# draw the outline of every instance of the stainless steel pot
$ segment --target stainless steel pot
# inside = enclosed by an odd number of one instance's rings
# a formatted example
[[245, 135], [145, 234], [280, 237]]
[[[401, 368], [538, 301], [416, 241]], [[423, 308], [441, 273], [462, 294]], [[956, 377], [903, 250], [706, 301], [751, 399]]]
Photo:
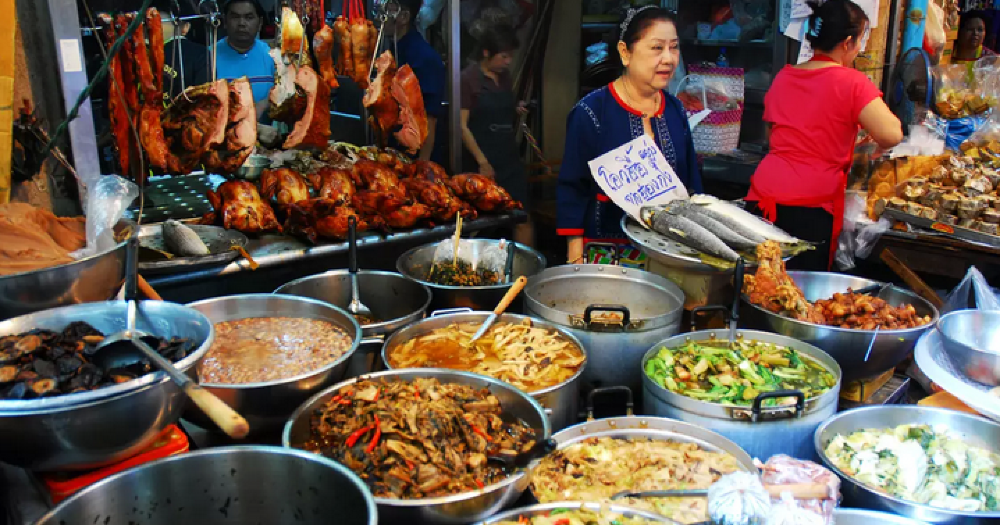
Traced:
[[[337, 360], [317, 370], [289, 378], [266, 382], [235, 384], [206, 384], [202, 385], [247, 419], [252, 437], [273, 434], [280, 430], [289, 414], [306, 399], [343, 378], [350, 360], [357, 349], [361, 338], [361, 330], [355, 319], [347, 312], [322, 301], [294, 296], [266, 294], [246, 294], [221, 297], [190, 303], [190, 307], [201, 312], [213, 323], [250, 318], [273, 317], [286, 317], [320, 319], [329, 322], [345, 331], [352, 340], [352, 346]], [[183, 416], [207, 430], [217, 432], [217, 427], [196, 407], [192, 405]]]
[[[933, 327], [939, 316], [937, 309], [927, 301], [914, 293], [892, 286], [878, 296], [895, 306], [905, 303], [912, 304], [919, 316], [929, 315], [933, 318], [929, 324], [916, 328], [901, 330], [871, 330], [849, 329], [819, 325], [796, 320], [773, 313], [750, 302], [745, 294], [742, 302], [750, 307], [743, 309], [743, 318], [747, 327], [774, 332], [816, 346], [831, 355], [842, 368], [847, 382], [875, 377], [897, 366], [912, 352], [920, 336]], [[810, 301], [829, 299], [836, 293], [846, 293], [849, 287], [855, 290], [882, 283], [842, 274], [821, 272], [789, 271], [789, 275], [801, 289], [806, 299]], [[870, 355], [866, 361], [866, 351], [874, 338], [875, 342]]]
[[[531, 397], [506, 383], [481, 375], [442, 369], [403, 369], [376, 373], [344, 381], [314, 396], [293, 413], [283, 431], [282, 442], [285, 447], [292, 447], [307, 440], [310, 433], [310, 420], [315, 410], [323, 405], [341, 390], [361, 380], [409, 381], [418, 378], [436, 378], [442, 382], [470, 385], [480, 388], [488, 388], [499, 400], [505, 414], [532, 428], [540, 438], [548, 438], [551, 433], [551, 428], [543, 408]], [[480, 490], [438, 498], [407, 500], [375, 498], [382, 523], [417, 525], [462, 525], [484, 519], [515, 502], [523, 493], [529, 482], [526, 472], [519, 471], [498, 483], [487, 486]]]
[[[108, 251], [68, 263], [47, 268], [0, 277], [0, 320], [19, 316], [47, 309], [76, 304], [112, 300], [124, 282], [127, 239]], [[120, 232], [134, 223], [123, 220], [116, 227], [116, 232]]]
[[826, 467], [842, 478], [841, 490], [845, 504], [858, 507], [896, 513], [911, 518], [937, 524], [962, 525], [974, 525], [1000, 522], [1000, 511], [988, 512], [964, 512], [942, 509], [906, 501], [869, 488], [838, 469], [825, 454], [826, 447], [838, 435], [846, 435], [863, 429], [885, 429], [907, 424], [943, 425], [969, 443], [995, 452], [1000, 452], [1000, 424], [972, 415], [950, 410], [918, 406], [889, 405], [859, 408], [837, 414], [819, 427], [815, 432], [814, 443], [817, 453]]
[[[580, 369], [569, 379], [559, 384], [528, 394], [540, 403], [548, 417], [553, 429], [560, 430], [578, 421], [578, 408], [581, 380], [586, 373], [588, 366], [589, 355], [578, 339], [565, 330], [546, 322], [530, 319], [533, 325], [557, 332], [578, 347], [584, 355], [586, 359]], [[480, 326], [491, 312], [470, 312], [434, 315], [430, 318], [419, 321], [395, 333], [386, 340], [382, 350], [382, 360], [388, 370], [393, 368], [389, 361], [389, 356], [394, 349], [408, 341], [437, 329], [443, 328], [454, 324]], [[530, 317], [513, 314], [504, 314], [495, 322], [519, 323]]]
[[[606, 265], [567, 265], [547, 269], [531, 278], [524, 291], [525, 313], [563, 327], [578, 338], [588, 351], [589, 366], [583, 377], [584, 383], [591, 387], [626, 386], [637, 392], [641, 385], [639, 374], [641, 358], [651, 345], [678, 332], [683, 310], [684, 294], [675, 284], [664, 278], [640, 270]], [[621, 313], [624, 323], [603, 323], [599, 321], [599, 313]]]
[[678, 523], [658, 514], [622, 506], [583, 502], [553, 502], [555, 503], [538, 504], [506, 511], [489, 518], [477, 525], [490, 525], [503, 522], [518, 522], [520, 517], [531, 518], [537, 516], [546, 516], [553, 511], [562, 509], [577, 510], [588, 510], [594, 512], [600, 512], [605, 511], [629, 518], [637, 518], [652, 522], [670, 524]]
[[[431, 302], [432, 294], [426, 286], [393, 272], [363, 270], [358, 272], [360, 301], [371, 308], [376, 319], [381, 322], [361, 326], [363, 338], [358, 351], [353, 356], [347, 370], [347, 377], [352, 377], [373, 371], [374, 358], [384, 342], [385, 337], [399, 329], [423, 318]], [[292, 281], [276, 289], [273, 293], [312, 298], [329, 303], [346, 311], [351, 299], [350, 274], [345, 268], [307, 277]]]
[[140, 523], [147, 525], [212, 525], [224, 522], [238, 524], [268, 524], [295, 523], [303, 525], [376, 525], [378, 521], [376, 505], [370, 492], [359, 477], [342, 465], [317, 455], [278, 447], [242, 446], [195, 451], [145, 464], [100, 481], [72, 496], [40, 519], [35, 525], [119, 524]]
[[[516, 279], [521, 276], [531, 277], [546, 268], [546, 259], [541, 253], [526, 246], [515, 243], [516, 250], [514, 260], [511, 282], [497, 285], [464, 287], [440, 285], [426, 281], [426, 277], [432, 265], [434, 253], [439, 243], [435, 242], [411, 249], [399, 257], [396, 266], [399, 273], [430, 288], [433, 294], [430, 311], [454, 308], [470, 308], [474, 310], [491, 310], [497, 305]], [[470, 240], [462, 239], [479, 249], [498, 244], [499, 240], [481, 239]], [[521, 311], [521, 298], [517, 297], [508, 309], [512, 311]]]
[[834, 525], [926, 525], [925, 523], [893, 514], [860, 509], [839, 508], [834, 510]]
[[[149, 446], [164, 429], [178, 420], [187, 401], [180, 389], [162, 372], [154, 372], [132, 381], [92, 391], [30, 400], [0, 400], [0, 461], [35, 471], [57, 471], [90, 469], [118, 462], [133, 456]], [[178, 337], [192, 340], [196, 344], [194, 352], [174, 365], [194, 377], [194, 366], [200, 362], [212, 344], [214, 333], [212, 323], [201, 313], [181, 305], [159, 301], [142, 301], [137, 304], [136, 328], [162, 338]], [[125, 330], [127, 304], [122, 301], [72, 305], [31, 314], [0, 322], [0, 335], [16, 334], [39, 328], [60, 331], [73, 322], [84, 321], [106, 334]]]
[[643, 358], [639, 373], [642, 374], [644, 407], [647, 412], [688, 422], [714, 431], [732, 440], [750, 454], [763, 462], [775, 454], [787, 454], [796, 458], [812, 460], [816, 458], [812, 439], [815, 428], [836, 412], [841, 384], [842, 372], [837, 362], [821, 350], [811, 345], [783, 336], [769, 333], [743, 330], [738, 333], [739, 338], [788, 347], [814, 359], [828, 369], [837, 380], [836, 386], [819, 396], [807, 399], [799, 391], [795, 407], [761, 408], [761, 402], [774, 396], [764, 393], [757, 397], [751, 408], [707, 402], [675, 393], [657, 383], [645, 374], [645, 364], [663, 347], [673, 348], [685, 345], [689, 341], [711, 341], [719, 338], [723, 344], [728, 343], [728, 331], [707, 330], [674, 336], [652, 346]]

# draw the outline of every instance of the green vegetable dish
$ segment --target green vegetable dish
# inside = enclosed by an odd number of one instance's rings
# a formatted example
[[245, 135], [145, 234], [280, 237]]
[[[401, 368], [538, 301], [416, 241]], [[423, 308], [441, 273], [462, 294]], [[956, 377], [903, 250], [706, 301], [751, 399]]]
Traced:
[[901, 425], [895, 428], [858, 430], [848, 435], [838, 435], [826, 446], [825, 453], [832, 464], [855, 480], [873, 489], [904, 500], [939, 508], [969, 512], [1000, 511], [1000, 456], [992, 451], [967, 443], [944, 426], [912, 425]]
[[[808, 400], [821, 395], [836, 385], [837, 381], [833, 374], [819, 362], [790, 348], [756, 341], [737, 341], [733, 348], [723, 342], [715, 344], [692, 341], [683, 346], [674, 348], [662, 347], [644, 366], [646, 375], [656, 383], [673, 392], [699, 400], [727, 405], [749, 406], [759, 394], [782, 390], [800, 390]], [[761, 406], [770, 407], [787, 404], [793, 400], [786, 399], [766, 399]]]

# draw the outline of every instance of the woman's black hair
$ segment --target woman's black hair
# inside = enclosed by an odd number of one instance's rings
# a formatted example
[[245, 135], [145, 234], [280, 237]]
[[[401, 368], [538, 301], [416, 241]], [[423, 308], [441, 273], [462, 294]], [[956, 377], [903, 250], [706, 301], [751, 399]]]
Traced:
[[515, 31], [510, 25], [498, 25], [487, 28], [480, 37], [477, 55], [477, 59], [487, 58], [488, 59], [500, 53], [509, 53], [514, 51], [519, 47], [520, 43]]
[[833, 51], [842, 42], [850, 38], [860, 38], [869, 22], [867, 14], [861, 7], [849, 0], [827, 0], [821, 4], [815, 1], [806, 2], [813, 11], [808, 20], [808, 30], [806, 34], [807, 39], [814, 49], [823, 52]]
[[396, 0], [401, 10], [407, 10], [410, 14], [409, 22], [412, 27], [416, 25], [417, 16], [423, 4], [423, 0]]
[[637, 8], [630, 8], [626, 10], [619, 22], [617, 31], [618, 37], [618, 41], [624, 42], [629, 50], [640, 40], [648, 28], [656, 22], [663, 21], [675, 22], [669, 11], [663, 8], [652, 6]]
[[972, 20], [981, 20], [986, 27], [988, 24], [987, 16], [985, 12], [978, 10], [972, 10], [961, 15], [958, 30], [959, 32], [963, 31]]

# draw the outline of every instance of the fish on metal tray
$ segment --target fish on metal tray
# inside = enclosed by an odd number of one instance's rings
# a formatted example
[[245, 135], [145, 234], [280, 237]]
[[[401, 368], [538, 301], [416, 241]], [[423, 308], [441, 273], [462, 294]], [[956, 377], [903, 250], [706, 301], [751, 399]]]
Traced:
[[728, 261], [733, 262], [740, 258], [738, 254], [710, 231], [696, 222], [683, 216], [662, 207], [647, 207], [640, 209], [640, 217], [652, 230], [706, 254]]
[[773, 240], [780, 243], [789, 244], [798, 244], [803, 241], [792, 236], [768, 222], [733, 204], [709, 195], [699, 194], [691, 197], [690, 202], [697, 205], [705, 207], [708, 211], [723, 215], [742, 225], [768, 240]]
[[162, 234], [164, 244], [168, 251], [176, 255], [183, 256], [206, 256], [211, 254], [207, 246], [193, 229], [173, 219], [170, 219], [162, 224]]
[[668, 211], [677, 213], [697, 223], [715, 235], [733, 250], [742, 251], [755, 250], [758, 243], [738, 233], [723, 223], [704, 213], [703, 207], [692, 204], [688, 201], [674, 201], [667, 205]]

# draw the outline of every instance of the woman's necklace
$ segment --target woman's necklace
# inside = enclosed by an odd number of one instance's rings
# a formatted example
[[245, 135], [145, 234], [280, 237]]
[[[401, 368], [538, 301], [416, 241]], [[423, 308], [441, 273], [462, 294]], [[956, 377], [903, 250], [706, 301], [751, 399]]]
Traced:
[[[639, 105], [635, 103], [638, 99], [632, 95], [627, 82], [623, 77], [621, 81], [623, 87], [630, 106], [634, 107], [640, 111], [643, 119], [650, 118], [655, 111], [651, 112], [647, 112], [638, 107]], [[654, 103], [657, 108], [659, 108], [660, 102], [659, 97], [663, 95], [658, 92], [654, 98]]]

